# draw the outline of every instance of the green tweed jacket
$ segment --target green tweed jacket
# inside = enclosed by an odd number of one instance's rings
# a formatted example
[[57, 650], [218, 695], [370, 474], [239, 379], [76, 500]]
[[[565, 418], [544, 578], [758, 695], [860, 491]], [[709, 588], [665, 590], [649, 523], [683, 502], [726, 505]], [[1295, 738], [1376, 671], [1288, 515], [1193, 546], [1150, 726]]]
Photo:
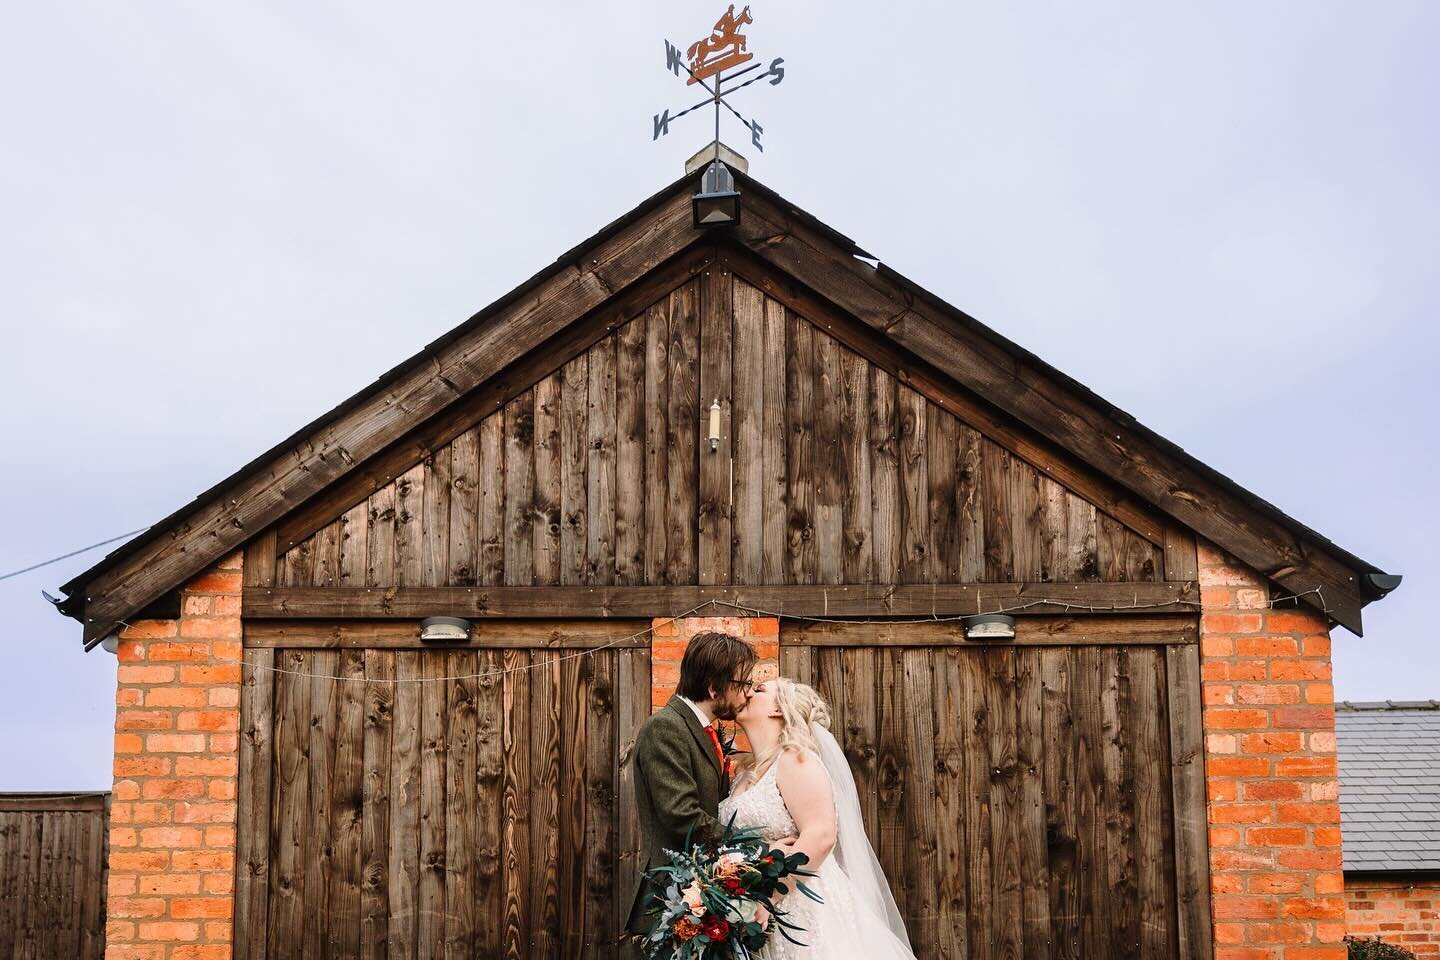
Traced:
[[[728, 793], [729, 785], [708, 735], [690, 707], [676, 696], [648, 719], [639, 730], [634, 750], [634, 791], [642, 843], [641, 869], [666, 864], [665, 849], [682, 850], [688, 833], [694, 841], [717, 839], [724, 827], [718, 820], [719, 799]], [[649, 888], [643, 875], [635, 889], [628, 927], [632, 933], [647, 934], [654, 921], [643, 911]]]

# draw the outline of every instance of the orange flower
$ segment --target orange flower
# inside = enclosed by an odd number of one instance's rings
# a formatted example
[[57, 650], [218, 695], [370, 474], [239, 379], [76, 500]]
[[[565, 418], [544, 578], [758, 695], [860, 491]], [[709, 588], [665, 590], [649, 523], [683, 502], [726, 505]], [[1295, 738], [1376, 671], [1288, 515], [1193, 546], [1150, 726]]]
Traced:
[[705, 912], [705, 907], [703, 902], [702, 893], [698, 883], [692, 882], [686, 889], [683, 894], [684, 899], [692, 913], [697, 917], [702, 916]]
[[701, 926], [687, 914], [678, 919], [673, 928], [674, 936], [681, 942], [688, 942], [701, 932]]

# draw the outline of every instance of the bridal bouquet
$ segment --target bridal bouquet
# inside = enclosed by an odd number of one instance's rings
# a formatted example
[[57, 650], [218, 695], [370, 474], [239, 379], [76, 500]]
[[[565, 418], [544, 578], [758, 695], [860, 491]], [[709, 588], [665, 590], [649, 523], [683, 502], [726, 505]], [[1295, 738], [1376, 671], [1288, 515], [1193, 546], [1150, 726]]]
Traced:
[[[815, 875], [803, 868], [809, 858], [801, 852], [787, 856], [753, 832], [733, 830], [733, 823], [718, 843], [689, 845], [686, 853], [667, 851], [671, 864], [647, 871], [654, 885], [665, 892], [655, 894], [652, 912], [661, 915], [646, 945], [648, 958], [659, 960], [743, 960], [764, 946], [772, 928], [793, 943], [800, 943], [790, 933], [802, 929], [787, 921], [783, 911], [767, 902], [774, 892], [789, 893], [787, 878], [793, 877], [796, 888], [818, 902], [820, 898], [797, 878]], [[764, 900], [772, 916], [769, 929], [756, 921], [757, 908]]]

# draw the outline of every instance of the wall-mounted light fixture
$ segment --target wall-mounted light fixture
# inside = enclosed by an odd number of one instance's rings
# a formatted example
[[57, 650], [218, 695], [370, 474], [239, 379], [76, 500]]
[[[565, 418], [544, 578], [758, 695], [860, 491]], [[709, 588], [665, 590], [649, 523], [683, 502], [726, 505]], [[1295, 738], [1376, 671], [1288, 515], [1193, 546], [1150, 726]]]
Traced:
[[721, 420], [721, 406], [717, 397], [709, 408], [708, 431], [708, 436], [711, 452], [717, 451], [720, 440]]
[[1012, 616], [1001, 614], [987, 614], [963, 618], [962, 622], [966, 639], [974, 641], [991, 640], [1014, 640], [1016, 635], [1016, 619]]
[[420, 640], [425, 641], [441, 641], [462, 642], [470, 640], [471, 624], [467, 619], [443, 616], [426, 618], [420, 623]]

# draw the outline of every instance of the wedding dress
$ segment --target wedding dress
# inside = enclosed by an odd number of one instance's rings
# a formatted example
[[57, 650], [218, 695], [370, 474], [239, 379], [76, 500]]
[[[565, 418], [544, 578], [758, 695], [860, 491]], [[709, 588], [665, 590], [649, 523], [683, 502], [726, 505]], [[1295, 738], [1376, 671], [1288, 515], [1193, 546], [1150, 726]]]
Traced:
[[[793, 888], [780, 902], [786, 921], [804, 929], [789, 932], [800, 944], [791, 943], [777, 930], [772, 932], [769, 944], [755, 960], [914, 960], [900, 915], [863, 827], [856, 788], [843, 752], [827, 729], [817, 725], [812, 728], [820, 745], [819, 759], [829, 775], [837, 813], [837, 842], [830, 855], [821, 862], [815, 876], [803, 880], [823, 901], [818, 903]], [[759, 779], [742, 792], [720, 801], [719, 812], [722, 824], [733, 816], [735, 828], [755, 830], [769, 841], [798, 835], [797, 827], [784, 802], [776, 780], [777, 763], [772, 763]]]

